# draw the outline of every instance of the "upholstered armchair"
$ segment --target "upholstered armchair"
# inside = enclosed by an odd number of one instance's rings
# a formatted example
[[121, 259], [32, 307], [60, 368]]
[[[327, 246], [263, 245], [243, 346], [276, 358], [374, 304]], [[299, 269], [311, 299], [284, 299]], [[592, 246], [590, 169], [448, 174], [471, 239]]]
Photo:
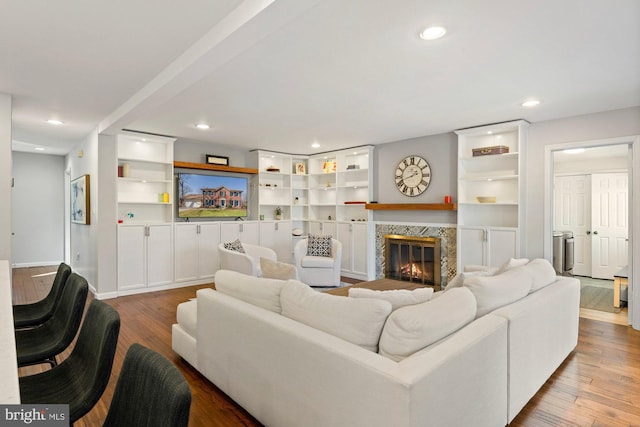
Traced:
[[273, 261], [277, 261], [277, 256], [274, 250], [270, 248], [246, 243], [241, 244], [244, 253], [237, 251], [225, 248], [224, 243], [219, 243], [219, 254], [220, 268], [224, 270], [229, 270], [239, 272], [244, 274], [258, 277], [262, 277], [260, 265], [260, 258], [265, 258]]
[[294, 248], [294, 258], [299, 277], [302, 282], [310, 286], [323, 287], [336, 287], [340, 286], [340, 278], [342, 249], [342, 245], [337, 239], [331, 239], [331, 247], [330, 256], [319, 256], [312, 250], [313, 255], [309, 254], [309, 238], [298, 241]]

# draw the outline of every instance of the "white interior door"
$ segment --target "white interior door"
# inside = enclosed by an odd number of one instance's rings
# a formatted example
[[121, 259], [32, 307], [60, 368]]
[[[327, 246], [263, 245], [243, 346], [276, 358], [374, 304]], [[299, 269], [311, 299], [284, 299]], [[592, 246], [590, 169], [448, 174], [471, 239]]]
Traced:
[[574, 275], [591, 276], [592, 242], [591, 233], [591, 176], [586, 174], [581, 175], [563, 176], [556, 177], [554, 191], [555, 198], [554, 209], [554, 231], [572, 231], [574, 236]]
[[613, 275], [620, 269], [628, 264], [628, 173], [609, 173], [605, 174], [592, 174], [592, 278], [613, 279]]

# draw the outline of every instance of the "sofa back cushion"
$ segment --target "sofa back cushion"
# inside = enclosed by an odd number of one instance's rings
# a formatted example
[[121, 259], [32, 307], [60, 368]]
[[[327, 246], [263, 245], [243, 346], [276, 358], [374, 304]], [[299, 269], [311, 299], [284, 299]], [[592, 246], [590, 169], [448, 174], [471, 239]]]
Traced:
[[533, 279], [530, 273], [525, 268], [525, 266], [520, 266], [493, 276], [472, 276], [464, 280], [464, 287], [470, 290], [473, 294], [477, 302], [477, 312], [476, 317], [480, 317], [498, 308], [516, 301], [526, 296], [532, 287]]
[[391, 310], [391, 304], [387, 301], [371, 299], [349, 298], [319, 292], [300, 282], [290, 281], [282, 290], [281, 297], [282, 315], [314, 328], [325, 332], [372, 351], [377, 352], [378, 343], [383, 326]]
[[348, 292], [348, 296], [352, 298], [369, 298], [385, 300], [390, 302], [393, 310], [409, 305], [413, 305], [425, 302], [431, 299], [434, 293], [434, 289], [429, 287], [421, 288], [410, 290], [405, 289], [389, 290], [382, 291], [363, 288], [351, 287]]
[[557, 276], [554, 268], [548, 260], [544, 259], [535, 259], [524, 266], [524, 267], [532, 277], [532, 286], [529, 293], [532, 293], [549, 285], [557, 280]]
[[453, 333], [473, 321], [476, 315], [476, 302], [474, 296], [467, 288], [460, 288], [454, 288], [442, 293], [438, 297], [426, 302], [416, 305], [406, 306], [394, 311], [388, 318], [381, 335], [379, 345], [379, 353], [397, 362]]
[[275, 279], [260, 278], [228, 270], [218, 270], [214, 278], [216, 290], [251, 304], [277, 313], [281, 313], [280, 295], [282, 289], [288, 281]]

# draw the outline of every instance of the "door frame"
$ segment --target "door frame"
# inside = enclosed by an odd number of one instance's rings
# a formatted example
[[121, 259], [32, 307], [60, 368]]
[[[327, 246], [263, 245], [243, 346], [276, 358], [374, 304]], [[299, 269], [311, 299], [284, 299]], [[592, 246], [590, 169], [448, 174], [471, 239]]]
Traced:
[[628, 322], [635, 330], [640, 330], [640, 292], [634, 292], [635, 285], [632, 277], [640, 277], [640, 225], [635, 225], [631, 220], [634, 212], [640, 212], [640, 195], [633, 189], [640, 189], [640, 135], [630, 136], [555, 144], [545, 146], [544, 200], [543, 221], [544, 225], [543, 242], [543, 251], [545, 259], [552, 259], [552, 243], [554, 202], [553, 197], [553, 183], [554, 169], [553, 154], [557, 151], [576, 148], [589, 148], [625, 144], [629, 145], [630, 154], [628, 167], [629, 179], [629, 194], [630, 198], [629, 207], [629, 279], [628, 316]]

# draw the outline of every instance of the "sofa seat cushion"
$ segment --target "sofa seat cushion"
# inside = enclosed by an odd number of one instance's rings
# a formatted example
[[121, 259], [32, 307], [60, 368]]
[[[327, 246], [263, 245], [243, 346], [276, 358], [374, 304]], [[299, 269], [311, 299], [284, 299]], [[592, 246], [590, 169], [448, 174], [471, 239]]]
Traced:
[[335, 262], [333, 258], [320, 256], [304, 256], [301, 260], [300, 265], [305, 268], [333, 268]]
[[531, 275], [525, 268], [525, 266], [520, 266], [492, 276], [483, 276], [475, 275], [464, 279], [464, 287], [470, 290], [473, 294], [477, 302], [477, 312], [476, 317], [480, 317], [498, 308], [514, 302], [526, 296], [532, 287], [533, 279]]
[[198, 300], [195, 299], [182, 303], [177, 306], [177, 311], [176, 316], [178, 324], [190, 335], [194, 337], [196, 336], [197, 317], [197, 301]]
[[218, 270], [214, 278], [216, 290], [251, 304], [277, 313], [281, 313], [280, 295], [283, 287], [287, 284], [287, 281], [276, 279], [261, 278], [227, 270]]
[[440, 293], [438, 297], [420, 304], [403, 307], [393, 312], [388, 318], [381, 335], [379, 345], [379, 353], [397, 362], [424, 348], [448, 336], [473, 321], [476, 315], [476, 302], [472, 292], [463, 287], [450, 289], [446, 292]]
[[338, 337], [372, 351], [377, 352], [378, 343], [382, 329], [391, 310], [391, 304], [387, 301], [371, 299], [349, 298], [318, 292], [306, 285], [296, 281], [290, 281], [281, 292], [282, 315], [314, 328]]
[[417, 304], [425, 302], [431, 299], [434, 293], [434, 289], [427, 287], [412, 290], [402, 289], [381, 291], [364, 288], [350, 288], [348, 292], [348, 296], [354, 298], [371, 298], [389, 301], [392, 305], [392, 310], [395, 310], [404, 306]]

